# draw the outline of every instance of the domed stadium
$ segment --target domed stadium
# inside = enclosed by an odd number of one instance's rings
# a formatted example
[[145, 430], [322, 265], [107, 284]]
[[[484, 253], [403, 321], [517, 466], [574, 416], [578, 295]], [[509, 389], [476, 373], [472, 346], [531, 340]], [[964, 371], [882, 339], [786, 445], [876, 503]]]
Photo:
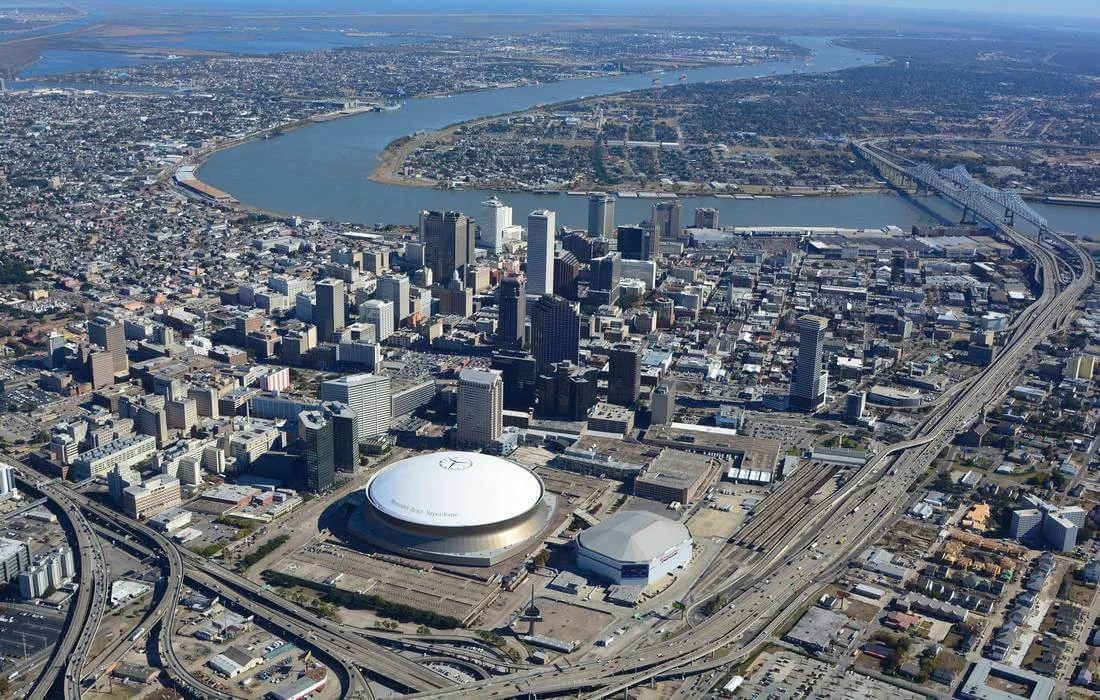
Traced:
[[490, 566], [526, 550], [549, 525], [555, 509], [555, 498], [545, 490], [542, 480], [528, 469], [502, 458], [480, 453], [447, 451], [415, 456], [389, 465], [373, 476], [366, 487], [362, 504], [353, 513], [348, 523], [348, 532], [377, 548], [418, 559], [470, 566]]
[[580, 533], [577, 538], [577, 564], [579, 569], [600, 579], [619, 584], [648, 586], [691, 561], [693, 542], [688, 529], [680, 523], [646, 511], [619, 511]]

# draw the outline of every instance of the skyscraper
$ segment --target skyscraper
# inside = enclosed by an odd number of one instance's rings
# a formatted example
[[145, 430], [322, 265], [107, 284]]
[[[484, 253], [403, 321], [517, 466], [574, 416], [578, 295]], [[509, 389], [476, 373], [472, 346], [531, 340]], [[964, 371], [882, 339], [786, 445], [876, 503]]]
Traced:
[[560, 251], [555, 254], [554, 263], [553, 285], [554, 293], [569, 299], [577, 299], [577, 283], [581, 275], [583, 267], [575, 255], [567, 251]]
[[467, 287], [465, 283], [456, 272], [454, 277], [443, 285], [432, 286], [432, 295], [438, 302], [438, 313], [445, 315], [455, 315], [465, 317], [473, 316], [473, 290]]
[[548, 372], [553, 364], [566, 360], [576, 364], [579, 360], [580, 317], [573, 304], [560, 296], [550, 295], [542, 295], [532, 306], [531, 314], [532, 332], [532, 351], [535, 358], [539, 375]]
[[481, 234], [483, 247], [489, 248], [495, 253], [499, 253], [503, 245], [503, 237], [504, 229], [512, 225], [512, 209], [494, 196], [482, 203]]
[[522, 274], [504, 276], [497, 290], [498, 317], [497, 336], [498, 344], [503, 348], [521, 348], [524, 344], [526, 308], [526, 282]]
[[376, 299], [370, 299], [360, 305], [360, 320], [375, 325], [377, 342], [381, 343], [394, 332], [394, 303], [388, 300]]
[[491, 368], [500, 371], [502, 377], [504, 394], [503, 404], [505, 409], [524, 411], [534, 406], [537, 377], [536, 360], [521, 350], [502, 350], [493, 352]]
[[65, 336], [58, 331], [51, 331], [47, 337], [47, 354], [43, 364], [48, 369], [56, 369], [60, 367], [64, 364], [66, 341]]
[[659, 252], [659, 240], [674, 240], [680, 237], [683, 230], [681, 221], [682, 217], [682, 204], [677, 200], [673, 201], [659, 202], [653, 203], [651, 221], [655, 227], [655, 235], [658, 242], [653, 248], [655, 257]]
[[327, 401], [322, 403], [322, 408], [333, 427], [333, 442], [334, 464], [335, 468], [340, 471], [354, 471], [358, 463], [358, 417], [347, 404], [335, 401]]
[[651, 413], [651, 424], [658, 424], [667, 425], [673, 418], [675, 411], [675, 403], [677, 391], [675, 381], [660, 384], [653, 390], [650, 409]]
[[458, 426], [455, 440], [460, 448], [483, 448], [500, 438], [503, 426], [503, 386], [501, 374], [497, 371], [466, 368], [460, 372], [458, 384]]
[[618, 251], [623, 259], [640, 260], [651, 260], [656, 258], [659, 251], [659, 239], [656, 239], [655, 228], [653, 222], [646, 222], [640, 226], [621, 226], [617, 228]]
[[641, 349], [638, 345], [630, 343], [618, 343], [610, 349], [609, 357], [608, 403], [625, 406], [634, 406], [639, 396], [641, 381]]
[[333, 423], [322, 411], [311, 410], [299, 413], [298, 418], [299, 437], [302, 443], [302, 452], [305, 469], [306, 485], [307, 490], [317, 493], [331, 488], [335, 482], [335, 473]]
[[561, 418], [573, 421], [585, 421], [589, 410], [597, 401], [598, 370], [594, 368], [582, 368], [569, 361], [554, 364], [545, 372], [540, 374], [537, 380], [537, 390], [538, 404], [536, 412], [539, 416]]
[[456, 269], [461, 268], [475, 260], [474, 246], [475, 242], [476, 222], [460, 212], [421, 211], [420, 216], [420, 241], [425, 244], [425, 265], [432, 270], [433, 279], [443, 282], [451, 279]]
[[393, 303], [395, 322], [396, 326], [410, 315], [410, 282], [408, 276], [404, 274], [391, 274], [378, 278], [375, 296], [380, 299], [387, 300]]
[[562, 240], [562, 249], [572, 253], [583, 263], [589, 263], [594, 256], [594, 241], [606, 241], [606, 239], [601, 239], [589, 236], [583, 232], [575, 231], [568, 234]]
[[617, 303], [620, 295], [621, 265], [621, 254], [617, 252], [613, 252], [591, 260], [588, 274], [589, 284], [588, 298], [590, 304], [613, 305]]
[[108, 316], [99, 316], [89, 322], [87, 328], [90, 341], [106, 350], [111, 355], [114, 374], [126, 373], [129, 369], [124, 328], [123, 324]]
[[384, 435], [390, 428], [391, 415], [390, 390], [390, 376], [369, 373], [344, 376], [321, 383], [320, 397], [322, 401], [337, 401], [345, 404], [358, 416], [358, 441], [362, 442], [368, 438]]
[[615, 207], [615, 200], [612, 195], [605, 193], [588, 193], [588, 231], [589, 237], [595, 237], [610, 236], [614, 229]]
[[824, 403], [826, 396], [828, 374], [822, 367], [825, 332], [829, 322], [826, 318], [814, 315], [804, 315], [798, 319], [799, 336], [799, 348], [790, 389], [790, 405], [792, 409], [812, 412]]
[[527, 282], [527, 293], [534, 295], [553, 294], [554, 237], [556, 226], [556, 216], [554, 212], [543, 209], [534, 211], [528, 217]]
[[719, 226], [719, 214], [717, 209], [712, 207], [697, 207], [694, 212], [694, 228], [700, 228], [717, 229]]
[[323, 342], [333, 342], [333, 337], [336, 331], [342, 330], [345, 326], [345, 286], [343, 280], [333, 279], [328, 279], [318, 282], [315, 286], [317, 299], [314, 314], [314, 322], [318, 330], [318, 341]]
[[865, 412], [866, 404], [866, 392], [860, 391], [851, 391], [846, 395], [845, 412], [845, 420], [850, 423], [857, 423], [862, 420]]

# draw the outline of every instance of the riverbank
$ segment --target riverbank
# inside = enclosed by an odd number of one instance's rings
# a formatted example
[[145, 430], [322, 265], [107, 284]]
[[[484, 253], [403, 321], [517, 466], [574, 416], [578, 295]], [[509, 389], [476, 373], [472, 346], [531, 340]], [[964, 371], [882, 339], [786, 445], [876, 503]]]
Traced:
[[[768, 185], [713, 187], [708, 183], [727, 177], [716, 173], [696, 173], [696, 186], [685, 186], [682, 182], [671, 188], [668, 183], [656, 181], [642, 182], [631, 180], [623, 184], [609, 184], [584, 177], [547, 186], [528, 186], [518, 178], [504, 174], [499, 180], [470, 180], [462, 171], [454, 172], [454, 179], [446, 180], [407, 175], [411, 156], [418, 150], [424, 147], [440, 152], [451, 146], [461, 131], [497, 124], [530, 121], [566, 109], [575, 110], [586, 105], [596, 105], [630, 94], [653, 92], [684, 84], [676, 83], [636, 87], [538, 104], [522, 109], [457, 121], [436, 129], [401, 136], [389, 142], [377, 156], [377, 163], [368, 176], [370, 181], [384, 185], [419, 188], [437, 188], [450, 189], [454, 184], [462, 188], [538, 194], [556, 190], [615, 191], [626, 189], [656, 193], [661, 197], [717, 195], [725, 193], [818, 196], [827, 196], [840, 194], [881, 192], [884, 188], [863, 183], [849, 183], [844, 190], [832, 185], [816, 187]], [[581, 139], [570, 146], [592, 150], [596, 147], [596, 141]], [[889, 65], [893, 59], [877, 57], [871, 65]], [[745, 77], [720, 79], [713, 82], [734, 82], [751, 78]], [[509, 127], [505, 125], [503, 131], [507, 137]], [[767, 68], [768, 64], [751, 64]], [[474, 150], [482, 150], [476, 142]], [[740, 64], [733, 67], [745, 67], [749, 64]], [[495, 136], [502, 132], [494, 129]]]

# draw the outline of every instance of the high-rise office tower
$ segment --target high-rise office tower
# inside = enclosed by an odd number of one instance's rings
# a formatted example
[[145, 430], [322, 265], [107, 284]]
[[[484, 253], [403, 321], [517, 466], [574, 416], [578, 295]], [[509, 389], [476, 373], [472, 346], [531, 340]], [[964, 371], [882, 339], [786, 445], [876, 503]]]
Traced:
[[567, 251], [560, 251], [555, 254], [553, 282], [554, 293], [569, 299], [577, 299], [577, 283], [581, 275], [583, 267], [579, 260], [571, 253]]
[[526, 307], [526, 283], [523, 274], [515, 274], [504, 277], [499, 286], [497, 292], [498, 318], [497, 333], [498, 344], [503, 348], [522, 348], [524, 344]]
[[418, 241], [416, 242], [410, 241], [405, 243], [405, 248], [403, 257], [407, 267], [420, 267], [424, 266], [426, 261], [425, 244]]
[[632, 343], [619, 343], [610, 348], [609, 357], [608, 403], [625, 406], [633, 406], [636, 402], [640, 393], [641, 379], [641, 362], [642, 352], [640, 346]]
[[322, 409], [333, 426], [333, 443], [334, 465], [338, 471], [353, 472], [358, 464], [358, 417], [347, 404], [336, 401], [327, 401], [322, 403]]
[[554, 365], [538, 377], [536, 390], [538, 401], [536, 412], [539, 416], [562, 418], [573, 421], [582, 421], [586, 420], [589, 409], [597, 403], [598, 370], [594, 368], [581, 368], [568, 360]]
[[334, 425], [322, 411], [312, 410], [299, 413], [298, 418], [299, 437], [302, 443], [302, 453], [304, 462], [306, 489], [316, 493], [326, 491], [335, 484]]
[[89, 338], [92, 343], [101, 347], [110, 353], [112, 360], [114, 374], [125, 373], [129, 371], [124, 325], [113, 318], [105, 316], [99, 316], [89, 322], [87, 327]]
[[494, 196], [482, 203], [481, 236], [483, 247], [489, 248], [495, 253], [499, 253], [503, 247], [504, 235], [504, 229], [512, 225], [512, 209]]
[[316, 308], [314, 312], [314, 322], [317, 328], [319, 342], [333, 343], [334, 334], [345, 327], [345, 285], [342, 280], [334, 279], [325, 279], [315, 284], [316, 300]]
[[579, 360], [580, 318], [574, 305], [562, 297], [553, 295], [543, 295], [532, 305], [531, 314], [532, 336], [532, 352], [536, 360], [538, 374], [547, 373], [553, 364], [566, 360], [576, 364]]
[[613, 252], [591, 260], [588, 273], [589, 285], [588, 297], [590, 304], [613, 305], [617, 303], [620, 295], [621, 265], [621, 254], [617, 252]]
[[433, 280], [442, 281], [450, 280], [456, 270], [475, 261], [475, 247], [476, 222], [460, 212], [448, 211], [421, 211], [420, 216], [420, 240], [425, 246], [425, 266], [432, 270]]
[[528, 218], [527, 281], [527, 293], [533, 295], [553, 294], [553, 271], [555, 242], [556, 216], [554, 212], [543, 209], [531, 212]]
[[179, 429], [187, 433], [199, 423], [199, 417], [196, 400], [182, 396], [178, 399], [171, 399], [166, 401], [164, 410], [167, 427], [171, 429]]
[[501, 350], [493, 353], [491, 368], [500, 371], [503, 383], [504, 398], [503, 404], [506, 410], [524, 411], [534, 406], [537, 376], [536, 361], [532, 356], [520, 350]]
[[501, 374], [497, 371], [466, 368], [460, 372], [458, 384], [458, 400], [456, 441], [459, 447], [470, 448], [483, 448], [500, 438], [503, 425], [503, 386]]
[[562, 249], [572, 253], [583, 263], [589, 263], [594, 256], [594, 245], [593, 238], [582, 232], [571, 232], [562, 239]]
[[391, 415], [390, 376], [369, 373], [344, 376], [321, 383], [320, 397], [322, 401], [337, 401], [345, 404], [358, 416], [358, 441], [362, 442], [368, 438], [384, 435], [390, 428]]
[[589, 237], [597, 237], [610, 236], [614, 229], [615, 207], [615, 200], [612, 195], [605, 193], [589, 193], [588, 198], [588, 231]]
[[167, 441], [167, 422], [166, 411], [162, 408], [142, 405], [137, 408], [134, 418], [135, 432], [155, 437], [157, 449], [163, 448]]
[[857, 423], [862, 420], [865, 412], [866, 404], [866, 392], [860, 391], [851, 391], [846, 395], [845, 414], [845, 421], [852, 423]]
[[48, 334], [46, 341], [47, 347], [47, 354], [44, 363], [45, 369], [56, 369], [64, 365], [66, 342], [65, 336], [61, 333], [57, 331], [53, 331]]
[[375, 324], [377, 342], [381, 343], [394, 332], [394, 303], [388, 300], [376, 299], [370, 299], [360, 305], [359, 315], [362, 322]]
[[715, 229], [719, 228], [719, 214], [717, 209], [712, 207], [697, 207], [694, 212], [694, 228], [701, 228]]
[[653, 203], [651, 221], [655, 227], [657, 244], [653, 245], [654, 255], [659, 254], [659, 240], [675, 240], [681, 236], [683, 230], [681, 221], [682, 211], [682, 204], [677, 200]]
[[646, 222], [639, 226], [621, 226], [617, 228], [618, 251], [623, 259], [640, 260], [652, 260], [656, 258], [659, 252], [659, 238], [656, 237], [654, 223]]
[[378, 278], [375, 297], [392, 302], [394, 309], [395, 325], [398, 325], [411, 314], [410, 303], [410, 282], [408, 276], [404, 274], [391, 274]]
[[473, 290], [467, 287], [456, 271], [454, 277], [445, 284], [432, 287], [432, 296], [438, 301], [437, 312], [443, 315], [455, 315], [465, 317], [473, 316]]
[[822, 368], [825, 333], [829, 319], [814, 315], [804, 315], [798, 319], [799, 336], [799, 347], [790, 390], [790, 405], [792, 409], [813, 412], [825, 402], [828, 378], [827, 371]]
[[666, 425], [671, 422], [675, 412], [675, 403], [677, 390], [675, 382], [667, 382], [659, 385], [653, 390], [650, 407], [651, 415], [651, 424], [655, 425], [659, 424]]

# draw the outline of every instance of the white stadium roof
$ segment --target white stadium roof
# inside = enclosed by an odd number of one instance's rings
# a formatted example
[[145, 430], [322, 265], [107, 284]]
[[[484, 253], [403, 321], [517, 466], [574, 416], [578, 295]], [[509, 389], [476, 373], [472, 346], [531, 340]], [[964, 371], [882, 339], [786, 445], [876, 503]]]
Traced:
[[690, 539], [690, 533], [684, 525], [664, 517], [645, 511], [620, 511], [606, 518], [596, 525], [581, 532], [577, 538], [580, 547], [617, 561], [631, 563], [645, 563], [657, 558], [670, 549]]
[[438, 452], [408, 458], [387, 467], [373, 477], [367, 487], [367, 495], [374, 507], [388, 516], [406, 522], [435, 527], [473, 527], [490, 525], [518, 517], [530, 511], [543, 495], [542, 483], [530, 470], [496, 456], [467, 452]]

